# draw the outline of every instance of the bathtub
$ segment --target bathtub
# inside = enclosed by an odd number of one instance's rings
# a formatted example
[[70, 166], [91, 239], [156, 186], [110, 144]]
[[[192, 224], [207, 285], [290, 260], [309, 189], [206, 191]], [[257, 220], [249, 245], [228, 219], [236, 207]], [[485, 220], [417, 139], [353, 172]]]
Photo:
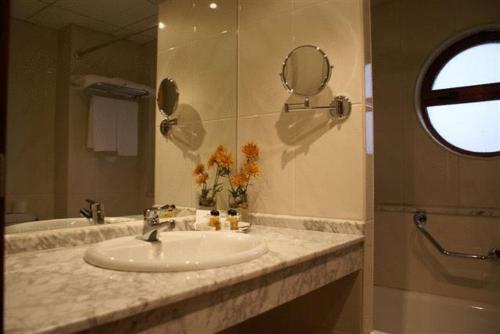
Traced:
[[439, 333], [460, 334], [500, 334], [500, 306], [490, 305], [463, 300], [422, 293], [375, 286], [374, 291], [374, 334], [388, 333], [393, 334], [435, 334]]

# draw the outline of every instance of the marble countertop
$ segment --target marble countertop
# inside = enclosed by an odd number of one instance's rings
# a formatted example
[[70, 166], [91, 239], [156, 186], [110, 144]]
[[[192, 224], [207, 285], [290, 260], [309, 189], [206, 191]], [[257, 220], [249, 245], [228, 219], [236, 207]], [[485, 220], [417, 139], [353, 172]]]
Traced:
[[[57, 332], [71, 332], [83, 330], [129, 317], [144, 312], [175, 303], [283, 269], [362, 244], [363, 235], [329, 233], [262, 226], [255, 225], [250, 233], [265, 240], [270, 252], [259, 258], [243, 264], [199, 271], [168, 273], [144, 273], [122, 272], [103, 269], [87, 264], [83, 259], [83, 255], [88, 246], [55, 249], [15, 254], [6, 256], [5, 281], [5, 310], [4, 314], [5, 332], [10, 333]], [[356, 263], [356, 270], [362, 266]]]

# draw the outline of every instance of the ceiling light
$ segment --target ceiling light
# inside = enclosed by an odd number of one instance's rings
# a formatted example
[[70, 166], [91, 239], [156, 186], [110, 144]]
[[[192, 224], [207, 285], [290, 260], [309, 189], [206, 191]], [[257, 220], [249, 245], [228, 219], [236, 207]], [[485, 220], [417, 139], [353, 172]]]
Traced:
[[213, 2], [209, 4], [209, 8], [212, 9], [217, 9], [218, 6], [217, 3]]
[[158, 24], [158, 28], [160, 29], [164, 29], [166, 26], [163, 22], [159, 22]]

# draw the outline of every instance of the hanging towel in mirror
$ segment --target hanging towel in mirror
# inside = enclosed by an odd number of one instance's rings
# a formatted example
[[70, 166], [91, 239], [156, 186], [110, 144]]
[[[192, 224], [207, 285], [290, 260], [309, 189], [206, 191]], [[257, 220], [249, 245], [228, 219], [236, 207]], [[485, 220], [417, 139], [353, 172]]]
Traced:
[[105, 151], [114, 152], [117, 146], [116, 141], [117, 136], [116, 133], [116, 108], [115, 99], [107, 98], [99, 96], [91, 96], [90, 102], [88, 131], [87, 142], [87, 147], [97, 152]]
[[107, 151], [108, 152], [117, 152], [118, 155], [125, 156], [136, 156], [138, 149], [138, 103], [133, 101], [129, 101], [98, 96], [92, 96], [90, 102], [88, 131], [87, 146], [97, 152]]
[[126, 101], [120, 100], [121, 104], [116, 116], [117, 142], [117, 152], [119, 156], [137, 156], [138, 152], [138, 103], [133, 101]]

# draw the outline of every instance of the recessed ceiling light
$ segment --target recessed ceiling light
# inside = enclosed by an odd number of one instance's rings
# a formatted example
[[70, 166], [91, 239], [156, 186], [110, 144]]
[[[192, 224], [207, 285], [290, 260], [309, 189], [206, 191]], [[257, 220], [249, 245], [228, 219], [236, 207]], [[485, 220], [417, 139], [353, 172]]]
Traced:
[[159, 22], [158, 24], [158, 28], [160, 29], [164, 29], [166, 26], [163, 22]]
[[213, 2], [209, 4], [209, 8], [212, 9], [217, 9], [218, 6], [217, 3]]

